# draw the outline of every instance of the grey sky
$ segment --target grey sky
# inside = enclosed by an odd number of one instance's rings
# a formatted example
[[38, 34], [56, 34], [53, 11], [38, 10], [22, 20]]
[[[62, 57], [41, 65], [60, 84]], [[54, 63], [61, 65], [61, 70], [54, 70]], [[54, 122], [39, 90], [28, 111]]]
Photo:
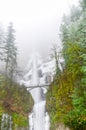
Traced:
[[77, 4], [77, 1], [79, 0], [0, 0], [0, 22], [2, 22], [4, 26], [7, 26], [10, 21], [12, 21], [14, 25], [14, 27], [16, 31], [16, 40], [19, 50], [19, 65], [21, 66], [25, 66], [27, 63], [29, 59], [30, 54], [34, 45], [36, 48], [42, 56], [46, 56], [49, 52], [52, 45], [52, 44], [59, 43], [58, 36], [59, 32], [59, 28], [61, 21], [61, 19], [64, 13], [68, 14], [72, 4]]

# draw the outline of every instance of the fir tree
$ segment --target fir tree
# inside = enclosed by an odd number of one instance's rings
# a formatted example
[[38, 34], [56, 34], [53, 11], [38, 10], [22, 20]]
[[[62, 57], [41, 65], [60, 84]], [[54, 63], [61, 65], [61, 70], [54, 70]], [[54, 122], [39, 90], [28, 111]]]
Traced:
[[11, 22], [8, 27], [7, 38], [6, 36], [6, 41], [4, 49], [4, 53], [5, 55], [4, 60], [6, 64], [6, 76], [7, 76], [11, 79], [13, 79], [13, 75], [17, 64], [17, 48], [15, 42], [15, 29], [14, 31], [13, 26], [12, 22]]

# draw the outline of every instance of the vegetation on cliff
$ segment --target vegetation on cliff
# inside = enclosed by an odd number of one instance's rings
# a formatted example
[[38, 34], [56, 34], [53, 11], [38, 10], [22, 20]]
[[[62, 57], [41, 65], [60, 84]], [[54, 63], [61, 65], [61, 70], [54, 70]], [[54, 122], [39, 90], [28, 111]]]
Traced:
[[28, 114], [32, 109], [33, 101], [31, 96], [24, 86], [21, 86], [17, 83], [16, 82], [17, 72], [18, 74], [17, 65], [17, 57], [18, 51], [15, 40], [15, 31], [12, 23], [10, 23], [7, 30], [7, 33], [4, 32], [2, 26], [0, 26], [0, 62], [3, 63], [3, 70], [0, 69], [0, 127], [1, 129], [2, 118], [3, 114], [8, 114], [8, 115], [12, 117], [13, 126], [17, 125], [18, 126], [28, 126]]
[[71, 11], [70, 15], [66, 16], [64, 16], [63, 21], [61, 27], [61, 35], [63, 46], [62, 54], [65, 60], [65, 66], [63, 72], [59, 73], [56, 74], [55, 79], [51, 85], [47, 94], [47, 110], [49, 111], [51, 119], [51, 125], [52, 129], [56, 129], [55, 128], [59, 122], [63, 122], [73, 130], [85, 130], [86, 128], [86, 0], [82, 0], [79, 7], [75, 7], [75, 5], [71, 10]]

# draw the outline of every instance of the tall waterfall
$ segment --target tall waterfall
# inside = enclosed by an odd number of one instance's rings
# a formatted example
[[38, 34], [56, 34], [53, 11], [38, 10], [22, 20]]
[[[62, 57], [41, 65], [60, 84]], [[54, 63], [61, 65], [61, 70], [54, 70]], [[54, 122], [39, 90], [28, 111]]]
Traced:
[[[39, 88], [35, 88], [31, 90], [30, 89], [30, 93], [31, 93], [35, 103], [33, 108], [32, 117], [31, 118], [33, 119], [28, 119], [33, 121], [33, 124], [30, 125], [33, 125], [29, 127], [31, 127], [30, 130], [45, 130], [45, 111], [46, 113], [45, 108], [45, 101], [43, 97], [44, 97], [43, 91], [42, 88], [38, 87]], [[38, 86], [39, 85], [39, 81], [38, 72], [37, 65], [38, 61], [37, 60], [37, 56], [35, 55], [33, 55], [32, 62], [32, 74], [31, 85], [34, 86]]]
[[[29, 115], [29, 130], [49, 130], [50, 126], [49, 116], [47, 112], [46, 111], [45, 105], [46, 105], [45, 95], [45, 91], [43, 90], [47, 90], [45, 88], [41, 87], [38, 86], [42, 85], [43, 87], [43, 82], [44, 84], [43, 79], [45, 77], [40, 78], [39, 75], [39, 69], [38, 69], [40, 65], [40, 63], [41, 63], [37, 54], [35, 52], [31, 58], [28, 68], [30, 68], [30, 70], [24, 77], [25, 80], [21, 82], [24, 83], [25, 86], [28, 87], [28, 90], [31, 94], [34, 101], [34, 104], [32, 112]], [[30, 85], [32, 88], [29, 88]], [[32, 87], [36, 86], [35, 88]]]

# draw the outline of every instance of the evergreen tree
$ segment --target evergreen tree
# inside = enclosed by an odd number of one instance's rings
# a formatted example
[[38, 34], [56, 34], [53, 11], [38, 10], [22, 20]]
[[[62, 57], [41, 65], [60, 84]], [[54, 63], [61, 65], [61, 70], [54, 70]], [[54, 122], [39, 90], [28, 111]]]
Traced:
[[11, 22], [8, 27], [7, 38], [6, 36], [6, 41], [4, 49], [5, 57], [4, 55], [4, 60], [6, 64], [6, 75], [11, 79], [13, 79], [13, 75], [17, 64], [17, 48], [15, 42], [15, 33], [14, 35], [15, 31], [13, 28], [13, 26], [12, 22]]

